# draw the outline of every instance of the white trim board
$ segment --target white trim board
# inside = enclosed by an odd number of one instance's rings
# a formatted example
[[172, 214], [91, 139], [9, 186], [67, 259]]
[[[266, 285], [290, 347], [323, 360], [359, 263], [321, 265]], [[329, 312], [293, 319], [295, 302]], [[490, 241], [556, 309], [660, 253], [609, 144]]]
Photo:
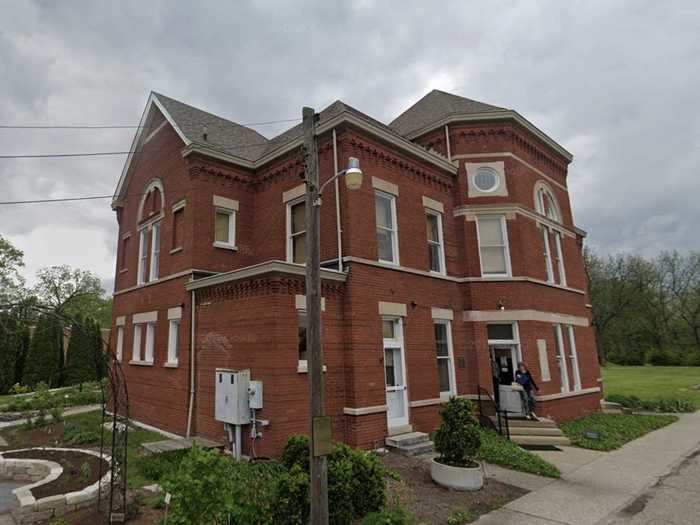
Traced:
[[548, 401], [574, 397], [596, 393], [601, 391], [601, 387], [592, 387], [590, 388], [585, 388], [580, 390], [560, 393], [545, 395], [535, 396], [536, 401]]
[[535, 321], [556, 324], [564, 324], [585, 327], [589, 326], [588, 318], [560, 313], [542, 311], [531, 309], [525, 309], [523, 310], [468, 310], [463, 312], [463, 321], [468, 322], [502, 322], [525, 321]]
[[344, 407], [342, 412], [346, 415], [359, 416], [372, 414], [379, 413], [383, 413], [387, 411], [387, 405], [376, 405], [378, 406], [360, 407], [358, 408]]

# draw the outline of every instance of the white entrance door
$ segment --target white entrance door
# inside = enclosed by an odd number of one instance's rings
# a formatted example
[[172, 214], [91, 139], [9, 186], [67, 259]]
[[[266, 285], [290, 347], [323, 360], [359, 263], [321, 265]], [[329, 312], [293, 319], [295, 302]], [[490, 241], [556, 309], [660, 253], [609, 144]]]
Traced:
[[383, 336], [384, 358], [388, 427], [392, 428], [408, 424], [408, 405], [403, 342], [402, 321], [398, 319], [383, 319], [382, 324]]

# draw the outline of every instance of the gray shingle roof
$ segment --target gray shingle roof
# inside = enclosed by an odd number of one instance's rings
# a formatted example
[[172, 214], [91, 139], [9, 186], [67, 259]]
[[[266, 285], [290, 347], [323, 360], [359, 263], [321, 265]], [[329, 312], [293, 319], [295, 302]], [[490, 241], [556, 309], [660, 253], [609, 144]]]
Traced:
[[437, 90], [433, 90], [426, 95], [391, 122], [389, 126], [401, 135], [406, 136], [444, 118], [454, 114], [472, 114], [493, 111], [505, 110], [506, 108], [499, 107], [469, 99], [452, 94]]
[[[251, 161], [259, 157], [268, 146], [269, 140], [256, 131], [231, 121], [201, 110], [160, 94], [154, 93], [158, 100], [173, 119], [187, 139], [200, 145]], [[202, 137], [205, 124], [207, 129], [207, 141]]]

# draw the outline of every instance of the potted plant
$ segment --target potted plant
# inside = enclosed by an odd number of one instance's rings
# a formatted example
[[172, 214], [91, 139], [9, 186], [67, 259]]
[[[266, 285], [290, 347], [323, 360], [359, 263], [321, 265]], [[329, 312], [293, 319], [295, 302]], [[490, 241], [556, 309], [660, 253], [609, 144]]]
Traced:
[[483, 474], [480, 464], [473, 460], [481, 445], [480, 435], [472, 409], [472, 405], [468, 400], [452, 397], [440, 412], [443, 420], [442, 424], [437, 430], [434, 437], [435, 449], [440, 455], [431, 462], [431, 475], [433, 480], [441, 485], [458, 490], [477, 490], [483, 487]]

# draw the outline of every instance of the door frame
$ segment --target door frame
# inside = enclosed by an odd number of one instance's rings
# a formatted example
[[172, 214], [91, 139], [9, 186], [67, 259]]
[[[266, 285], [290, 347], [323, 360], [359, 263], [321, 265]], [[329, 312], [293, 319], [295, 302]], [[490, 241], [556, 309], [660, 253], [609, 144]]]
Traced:
[[[408, 387], [403, 329], [403, 321], [402, 317], [388, 316], [381, 316], [382, 322], [386, 321], [390, 321], [394, 323], [394, 338], [384, 338], [382, 334], [383, 349], [382, 359], [383, 369], [383, 373], [385, 381], [385, 400], [387, 404], [387, 424], [389, 429], [409, 425], [409, 414]], [[402, 387], [405, 412], [403, 417], [399, 418], [389, 418], [389, 411], [388, 400], [386, 397], [389, 391], [389, 388], [386, 382], [386, 348], [398, 349], [401, 355], [400, 364], [402, 368], [403, 387]]]

